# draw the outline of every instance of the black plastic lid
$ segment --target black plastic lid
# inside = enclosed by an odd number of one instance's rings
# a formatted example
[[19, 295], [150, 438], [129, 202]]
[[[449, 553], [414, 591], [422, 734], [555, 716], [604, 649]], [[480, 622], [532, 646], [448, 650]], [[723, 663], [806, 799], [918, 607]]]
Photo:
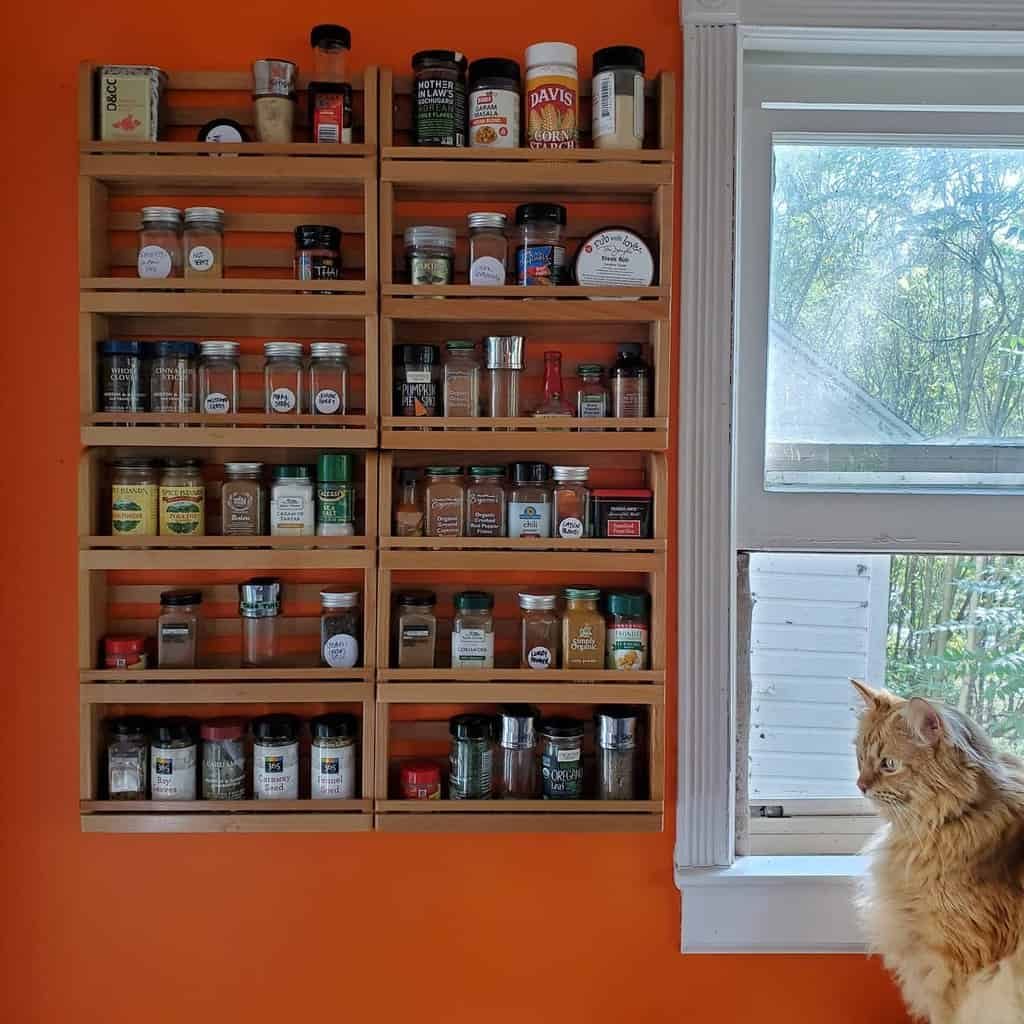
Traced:
[[358, 734], [358, 720], [354, 715], [347, 713], [331, 713], [314, 717], [310, 723], [311, 734], [314, 739], [321, 738], [356, 738]]
[[510, 472], [513, 482], [517, 484], [542, 484], [548, 482], [550, 475], [550, 468], [547, 464], [538, 462], [517, 462], [510, 465]]
[[[197, 136], [198, 141], [209, 141], [209, 134], [219, 128], [227, 128], [238, 134], [240, 143], [249, 141], [249, 135], [244, 126], [234, 119], [223, 117], [218, 117], [206, 122], [199, 130]], [[219, 141], [230, 141], [228, 140], [215, 140]]]
[[605, 70], [621, 68], [629, 68], [637, 70], [643, 73], [645, 69], [645, 58], [644, 51], [637, 47], [626, 45], [604, 47], [593, 54], [592, 73], [596, 75]]
[[469, 66], [468, 79], [470, 88], [484, 79], [490, 78], [512, 80], [518, 85], [521, 77], [520, 67], [517, 61], [505, 58], [484, 58], [473, 61]]
[[252, 731], [254, 738], [268, 740], [294, 740], [298, 735], [299, 721], [295, 716], [286, 714], [271, 714], [254, 719], [251, 724]]
[[414, 468], [404, 468], [399, 470], [398, 477], [400, 484], [405, 484], [419, 482], [422, 478], [422, 472]]
[[99, 351], [100, 355], [130, 355], [139, 356], [141, 352], [140, 342], [135, 341], [110, 340], [99, 343]]
[[402, 365], [432, 365], [437, 362], [438, 352], [436, 346], [426, 345], [399, 345], [396, 352], [396, 362]]
[[316, 47], [323, 43], [341, 44], [345, 49], [351, 49], [351, 34], [348, 28], [335, 24], [320, 24], [313, 27], [310, 34], [310, 46]]
[[540, 720], [537, 724], [537, 732], [556, 738], [571, 738], [582, 737], [584, 733], [584, 722], [569, 717], [557, 716], [552, 716]]
[[196, 733], [195, 723], [186, 718], [174, 717], [155, 721], [152, 726], [151, 739], [154, 746], [160, 746], [170, 743], [190, 740], [195, 741]]
[[172, 590], [163, 592], [160, 594], [160, 602], [162, 606], [179, 606], [196, 605], [202, 603], [202, 592], [194, 590]]
[[107, 724], [107, 728], [110, 735], [124, 736], [148, 733], [149, 722], [146, 718], [139, 716], [128, 716], [110, 720]]
[[648, 608], [648, 594], [642, 592], [622, 591], [615, 591], [605, 595], [606, 610], [612, 615], [646, 617]]
[[436, 603], [436, 593], [424, 590], [422, 591], [408, 591], [402, 592], [397, 595], [397, 604], [404, 605], [416, 607], [433, 607]]
[[198, 346], [195, 342], [177, 341], [157, 341], [152, 344], [152, 357], [175, 356], [196, 357], [198, 353]]
[[638, 343], [621, 343], [618, 347], [617, 353], [618, 357], [639, 357], [642, 353], [642, 345]]
[[412, 58], [412, 66], [414, 70], [433, 65], [453, 65], [460, 71], [464, 71], [467, 66], [467, 58], [461, 52], [441, 49], [417, 51]]
[[451, 719], [449, 725], [449, 732], [452, 737], [459, 740], [478, 740], [493, 739], [496, 731], [494, 719], [490, 716], [475, 713], [459, 714]]
[[559, 224], [564, 226], [567, 221], [567, 214], [566, 207], [559, 204], [537, 202], [519, 205], [516, 209], [515, 221], [518, 226], [528, 222], [546, 222]]
[[294, 230], [295, 246], [301, 250], [324, 248], [340, 251], [342, 234], [339, 228], [329, 225], [299, 225]]

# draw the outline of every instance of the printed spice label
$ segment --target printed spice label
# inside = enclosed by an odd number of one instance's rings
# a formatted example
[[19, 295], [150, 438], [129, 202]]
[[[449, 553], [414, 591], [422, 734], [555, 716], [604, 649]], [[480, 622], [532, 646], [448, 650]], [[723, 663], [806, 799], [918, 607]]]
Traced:
[[527, 96], [528, 113], [527, 128], [527, 141], [530, 148], [576, 148], [578, 140], [578, 96], [575, 80], [560, 76], [547, 76], [531, 80]]

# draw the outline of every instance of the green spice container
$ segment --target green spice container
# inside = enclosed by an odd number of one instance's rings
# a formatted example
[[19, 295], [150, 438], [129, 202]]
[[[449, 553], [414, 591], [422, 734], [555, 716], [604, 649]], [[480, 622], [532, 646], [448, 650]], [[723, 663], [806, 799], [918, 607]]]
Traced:
[[355, 487], [352, 481], [353, 471], [353, 456], [349, 453], [324, 453], [319, 456], [317, 470], [316, 519], [316, 535], [321, 536], [353, 536], [355, 532]]
[[607, 595], [608, 620], [606, 650], [606, 668], [611, 670], [644, 671], [649, 667], [649, 630], [648, 595], [640, 592], [612, 592]]

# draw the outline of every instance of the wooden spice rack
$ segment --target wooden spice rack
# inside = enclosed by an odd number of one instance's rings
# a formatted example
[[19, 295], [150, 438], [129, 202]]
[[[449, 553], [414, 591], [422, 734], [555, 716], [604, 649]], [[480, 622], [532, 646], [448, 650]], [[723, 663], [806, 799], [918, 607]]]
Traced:
[[[170, 72], [165, 139], [157, 143], [101, 143], [93, 140], [92, 65], [82, 66], [79, 91], [81, 462], [79, 496], [81, 828], [98, 832], [360, 831], [483, 831], [651, 832], [663, 827], [669, 473], [667, 466], [674, 283], [672, 255], [676, 136], [675, 81], [663, 73], [646, 86], [647, 150], [456, 150], [410, 146], [410, 79], [370, 67], [354, 81], [355, 142], [345, 146], [195, 143], [196, 128], [218, 115], [252, 126], [247, 72]], [[362, 718], [362, 777], [357, 801], [119, 802], [103, 799], [103, 720], [122, 714], [255, 715], [271, 710], [290, 710], [306, 718], [326, 710], [351, 710]], [[413, 750], [444, 759], [447, 717], [461, 709], [491, 710], [509, 700], [588, 717], [596, 704], [628, 704], [642, 709], [646, 736], [647, 799], [624, 802], [394, 800], [397, 764]], [[115, 458], [193, 456], [215, 465], [230, 460], [308, 463], [323, 449], [357, 453], [361, 533], [351, 538], [117, 538], [106, 534], [106, 463]], [[521, 541], [392, 537], [391, 516], [396, 468], [433, 462], [498, 463], [522, 459], [591, 466], [596, 477], [654, 491], [653, 536], [642, 540]], [[391, 415], [394, 345], [518, 333], [527, 337], [526, 405], [537, 399], [543, 350], [561, 350], [567, 376], [579, 361], [611, 362], [618, 342], [643, 342], [654, 369], [653, 416], [629, 423], [567, 420], [411, 420]], [[344, 417], [279, 419], [255, 410], [230, 417], [102, 414], [96, 407], [95, 345], [106, 338], [232, 338], [242, 344], [242, 408], [260, 409], [260, 356], [264, 340], [342, 340], [351, 347], [353, 412]], [[567, 250], [606, 223], [630, 225], [653, 245], [658, 273], [654, 286], [641, 289], [560, 288], [541, 297], [513, 287], [412, 286], [402, 281], [402, 233], [409, 224], [430, 222], [457, 228], [457, 273], [465, 276], [465, 213], [469, 208], [513, 211], [517, 203], [538, 198], [568, 205]], [[652, 599], [651, 668], [643, 672], [549, 670], [542, 674], [509, 667], [514, 592], [540, 580], [552, 586], [588, 581], [647, 589]], [[491, 672], [397, 669], [390, 664], [392, 593], [410, 584], [437, 590], [442, 620], [455, 591], [475, 586], [496, 592], [500, 666]], [[224, 280], [141, 280], [132, 276], [139, 207], [160, 202], [177, 206], [213, 204], [228, 210]], [[210, 645], [201, 670], [108, 670], [97, 667], [100, 638], [116, 628], [152, 632], [160, 588], [199, 584], [210, 602]], [[294, 668], [237, 668], [236, 580], [269, 571], [285, 579], [284, 637], [297, 653]], [[316, 590], [343, 578], [364, 593], [364, 665], [339, 672], [315, 665]], [[291, 228], [304, 222], [331, 223], [343, 229], [346, 276], [341, 282], [291, 281]], [[583, 82], [580, 125], [589, 126], [589, 95]]]

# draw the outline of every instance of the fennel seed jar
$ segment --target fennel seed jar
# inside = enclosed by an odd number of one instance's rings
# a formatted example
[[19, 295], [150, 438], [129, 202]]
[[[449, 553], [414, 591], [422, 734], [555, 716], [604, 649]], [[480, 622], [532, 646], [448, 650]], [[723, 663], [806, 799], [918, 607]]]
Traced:
[[346, 713], [333, 713], [316, 716], [310, 721], [311, 743], [311, 759], [310, 794], [313, 799], [356, 799], [358, 769], [357, 748], [359, 725], [356, 716]]

